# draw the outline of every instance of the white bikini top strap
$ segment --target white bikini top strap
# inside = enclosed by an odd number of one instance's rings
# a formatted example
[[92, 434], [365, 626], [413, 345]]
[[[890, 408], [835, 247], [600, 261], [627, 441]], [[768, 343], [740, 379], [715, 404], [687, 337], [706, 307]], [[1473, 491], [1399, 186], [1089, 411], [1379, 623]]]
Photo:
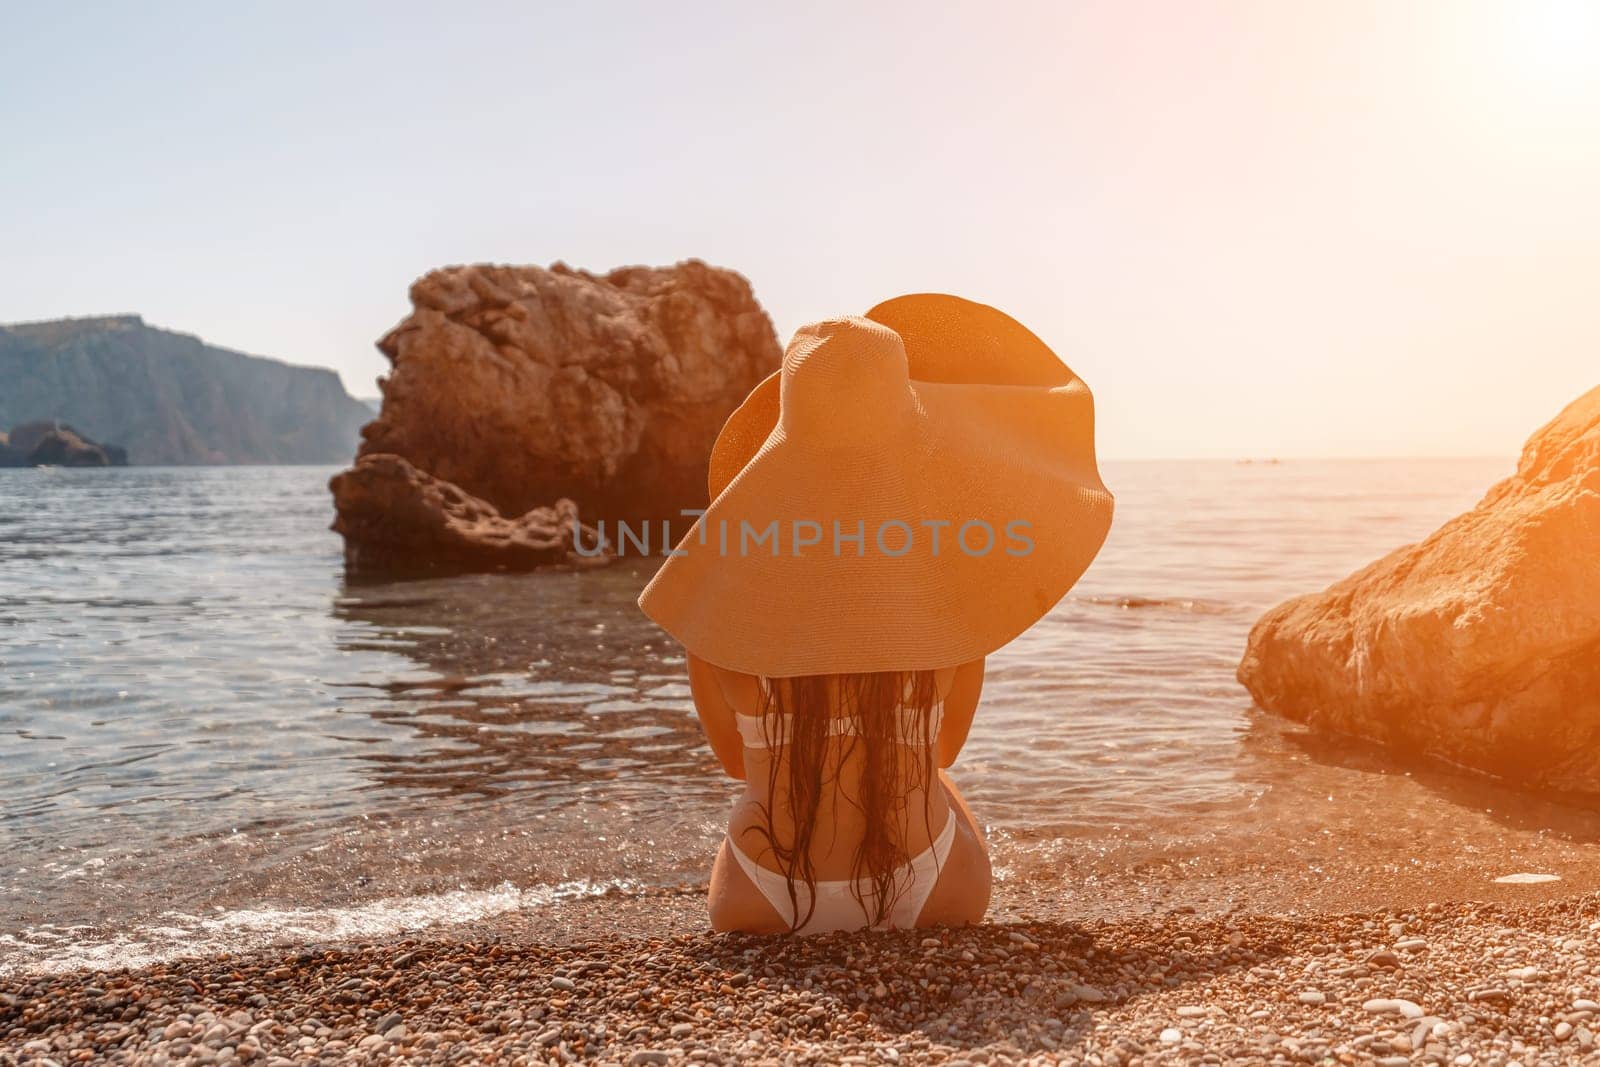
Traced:
[[[763, 749], [787, 744], [791, 735], [791, 714], [765, 716], [736, 713], [736, 724], [746, 747], [754, 749]], [[901, 708], [898, 739], [903, 744], [916, 745], [921, 743], [913, 712]], [[827, 733], [829, 737], [855, 735], [854, 724], [848, 720], [836, 718], [830, 720]], [[928, 734], [930, 739], [936, 737], [942, 723], [943, 700], [935, 703], [929, 711]], [[768, 743], [768, 731], [763, 728], [764, 719], [772, 723], [771, 744]]]

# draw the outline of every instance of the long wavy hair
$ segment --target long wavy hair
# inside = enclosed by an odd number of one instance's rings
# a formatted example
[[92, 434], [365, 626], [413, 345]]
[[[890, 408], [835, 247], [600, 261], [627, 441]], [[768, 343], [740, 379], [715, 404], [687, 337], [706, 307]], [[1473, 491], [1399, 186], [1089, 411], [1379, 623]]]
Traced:
[[[751, 829], [763, 835], [787, 880], [795, 931], [807, 923], [815, 909], [817, 879], [811, 854], [821, 803], [830, 793], [861, 811], [865, 830], [851, 862], [852, 894], [875, 926], [883, 923], [903, 886], [895, 886], [895, 871], [910, 860], [902, 828], [907, 797], [917, 787], [929, 792], [936, 774], [932, 714], [939, 699], [933, 670], [814, 675], [769, 680], [763, 687], [762, 722], [771, 758], [768, 776], [768, 803], [786, 797], [793, 822], [793, 834], [786, 839], [775, 831], [771, 807], [762, 804], [763, 827]], [[779, 715], [787, 715], [787, 738], [772, 735]], [[805, 915], [800, 915], [798, 884], [810, 889]], [[843, 732], [830, 736], [830, 724], [841, 720]], [[932, 837], [929, 812], [924, 804], [922, 815]], [[843, 779], [846, 768], [851, 770], [848, 790]]]

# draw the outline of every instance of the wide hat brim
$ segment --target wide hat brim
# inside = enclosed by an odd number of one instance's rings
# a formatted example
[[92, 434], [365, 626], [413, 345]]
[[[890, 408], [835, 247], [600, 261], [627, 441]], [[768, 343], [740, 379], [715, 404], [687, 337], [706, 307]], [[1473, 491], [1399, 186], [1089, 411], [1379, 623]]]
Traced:
[[[800, 373], [786, 354], [785, 368], [759, 385], [729, 418], [712, 450], [708, 480], [712, 501], [638, 599], [643, 611], [696, 656], [731, 670], [771, 677], [948, 667], [988, 655], [1022, 633], [1055, 605], [1094, 559], [1109, 529], [1114, 501], [1099, 477], [1095, 456], [1092, 397], [1086, 385], [1030, 331], [996, 309], [952, 296], [920, 293], [879, 304], [865, 318], [895, 333], [904, 349], [904, 411], [848, 443], [784, 423], [783, 377]], [[859, 398], [838, 395], [841, 408]]]

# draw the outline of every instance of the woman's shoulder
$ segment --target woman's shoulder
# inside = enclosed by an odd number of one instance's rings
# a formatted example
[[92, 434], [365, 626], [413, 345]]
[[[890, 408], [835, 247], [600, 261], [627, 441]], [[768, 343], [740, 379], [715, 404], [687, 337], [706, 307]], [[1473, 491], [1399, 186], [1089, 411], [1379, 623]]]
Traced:
[[717, 682], [729, 704], [738, 710], [742, 711], [759, 705], [759, 691], [764, 680], [758, 676], [737, 671], [714, 664], [707, 663], [706, 665]]

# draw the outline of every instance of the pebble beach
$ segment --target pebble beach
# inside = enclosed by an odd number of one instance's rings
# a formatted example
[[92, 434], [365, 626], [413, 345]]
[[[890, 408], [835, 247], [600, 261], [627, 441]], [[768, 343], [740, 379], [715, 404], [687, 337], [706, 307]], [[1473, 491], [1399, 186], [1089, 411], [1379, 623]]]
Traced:
[[970, 928], [786, 938], [698, 933], [543, 940], [481, 930], [371, 944], [314, 945], [176, 961], [130, 970], [23, 975], [0, 980], [0, 1064], [359, 1064], [962, 1063], [1484, 1064], [1600, 1064], [1600, 892], [1532, 903], [1432, 903], [1416, 909], [1308, 915], [1196, 914], [1186, 907], [1149, 917], [1082, 921], [1001, 921]]

